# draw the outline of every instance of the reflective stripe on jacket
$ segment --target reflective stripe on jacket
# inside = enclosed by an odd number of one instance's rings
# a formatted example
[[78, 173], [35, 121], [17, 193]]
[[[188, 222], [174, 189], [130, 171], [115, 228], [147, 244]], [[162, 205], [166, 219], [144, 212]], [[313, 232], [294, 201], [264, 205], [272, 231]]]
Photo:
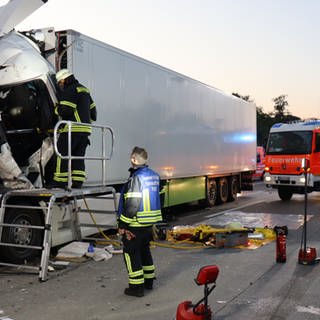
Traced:
[[135, 170], [123, 189], [122, 195], [120, 196], [119, 215], [119, 226], [120, 228], [122, 223], [130, 227], [143, 227], [150, 226], [161, 221], [162, 221], [160, 197], [159, 193], [160, 185], [160, 178], [158, 174], [146, 166], [142, 166]]
[[[60, 116], [62, 120], [66, 120], [74, 122], [82, 123], [86, 123], [90, 124], [91, 122], [96, 120], [96, 106], [91, 97], [90, 92], [87, 88], [83, 86], [76, 80], [66, 87], [61, 93], [59, 102], [55, 109], [55, 113]], [[71, 128], [71, 132], [87, 133], [90, 134], [92, 130], [90, 125], [82, 125], [72, 124]], [[65, 125], [59, 132], [68, 132], [68, 125]]]

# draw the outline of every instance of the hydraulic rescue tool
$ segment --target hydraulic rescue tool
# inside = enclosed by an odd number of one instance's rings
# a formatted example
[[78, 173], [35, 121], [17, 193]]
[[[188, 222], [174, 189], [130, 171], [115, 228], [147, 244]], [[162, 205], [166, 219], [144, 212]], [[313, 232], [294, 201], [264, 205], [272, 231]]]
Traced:
[[307, 265], [314, 264], [314, 263], [319, 261], [317, 257], [316, 249], [311, 247], [307, 247], [307, 208], [308, 194], [307, 196], [308, 190], [308, 184], [307, 180], [308, 176], [308, 172], [310, 171], [310, 164], [309, 159], [304, 158], [303, 160], [302, 158], [302, 167], [304, 171], [305, 180], [304, 199], [304, 222], [300, 248], [299, 252], [298, 259], [299, 264]]
[[[176, 314], [176, 320], [212, 320], [212, 312], [210, 306], [208, 306], [208, 297], [213, 290], [216, 286], [215, 282], [218, 276], [219, 268], [215, 265], [208, 265], [210, 266], [205, 266], [200, 269], [196, 278], [195, 281], [197, 285], [204, 285], [204, 296], [201, 300], [194, 304], [190, 301], [181, 302], [178, 306]], [[208, 285], [212, 283], [213, 284], [210, 289]]]

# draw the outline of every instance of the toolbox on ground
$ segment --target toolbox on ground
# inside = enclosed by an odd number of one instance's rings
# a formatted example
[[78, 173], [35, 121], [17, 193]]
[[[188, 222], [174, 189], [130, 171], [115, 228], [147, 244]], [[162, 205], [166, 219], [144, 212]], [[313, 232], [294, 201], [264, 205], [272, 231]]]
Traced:
[[248, 245], [248, 231], [230, 231], [226, 232], [217, 232], [215, 235], [215, 246], [218, 247], [232, 247], [244, 245], [244, 246]]

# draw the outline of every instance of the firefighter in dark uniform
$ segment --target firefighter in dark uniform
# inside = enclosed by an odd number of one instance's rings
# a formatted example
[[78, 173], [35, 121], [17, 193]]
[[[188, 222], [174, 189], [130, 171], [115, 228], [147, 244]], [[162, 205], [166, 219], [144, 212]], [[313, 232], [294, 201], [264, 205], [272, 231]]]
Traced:
[[[56, 79], [61, 91], [59, 97], [59, 101], [55, 108], [55, 112], [62, 120], [66, 120], [74, 122], [90, 124], [92, 121], [96, 121], [97, 114], [95, 104], [92, 99], [89, 90], [77, 81], [73, 74], [67, 69], [62, 69], [56, 73]], [[83, 157], [89, 142], [89, 136], [92, 130], [90, 126], [72, 124], [71, 131], [71, 155], [76, 156]], [[68, 183], [68, 160], [56, 157], [53, 179], [55, 187], [66, 187]], [[72, 178], [72, 188], [81, 188], [82, 185], [86, 178], [85, 169], [85, 163], [83, 159], [74, 159], [72, 162], [71, 174]], [[63, 156], [68, 155], [68, 125], [59, 129], [59, 136], [57, 144], [59, 153]]]
[[152, 225], [162, 220], [160, 198], [159, 194], [160, 178], [158, 174], [147, 166], [148, 155], [144, 148], [134, 147], [131, 156], [131, 160], [130, 177], [124, 186], [120, 196], [119, 207], [118, 231], [122, 236], [124, 258], [128, 273], [129, 279], [129, 287], [125, 289], [124, 293], [131, 296], [142, 297], [144, 294], [144, 289], [153, 289], [153, 280], [155, 276], [155, 268], [150, 249], [150, 242], [153, 236], [152, 229]]

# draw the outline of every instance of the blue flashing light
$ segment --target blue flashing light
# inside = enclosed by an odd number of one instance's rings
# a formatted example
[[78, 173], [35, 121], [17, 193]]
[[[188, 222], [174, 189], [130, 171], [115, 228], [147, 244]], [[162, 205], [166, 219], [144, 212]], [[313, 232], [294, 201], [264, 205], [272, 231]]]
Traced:
[[244, 133], [240, 134], [236, 134], [230, 135], [225, 137], [225, 142], [232, 143], [245, 143], [252, 142], [256, 140], [256, 136], [254, 134], [248, 133]]

